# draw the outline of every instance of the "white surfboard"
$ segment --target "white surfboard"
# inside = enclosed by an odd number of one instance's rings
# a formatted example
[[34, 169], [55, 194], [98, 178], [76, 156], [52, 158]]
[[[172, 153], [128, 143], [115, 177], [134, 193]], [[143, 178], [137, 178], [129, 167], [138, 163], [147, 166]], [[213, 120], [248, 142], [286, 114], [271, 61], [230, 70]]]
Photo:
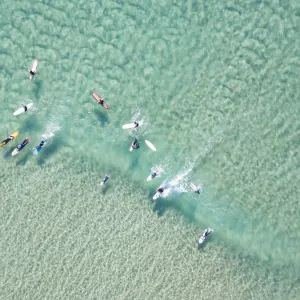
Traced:
[[159, 198], [161, 194], [160, 192], [155, 192], [157, 193], [153, 196], [153, 200], [155, 200]]
[[[202, 190], [202, 189], [201, 185], [196, 186], [192, 183], [191, 182], [190, 186], [193, 191], [200, 194], [200, 193]], [[198, 190], [200, 191], [197, 191]]]
[[131, 129], [135, 127], [136, 125], [137, 124], [132, 123], [128, 124], [122, 125], [122, 128], [125, 129]]
[[[36, 73], [37, 71], [38, 63], [38, 59], [35, 59], [33, 62], [31, 69], [32, 70], [28, 70], [33, 72]], [[32, 80], [34, 76], [35, 75], [30, 74], [29, 79]]]
[[18, 148], [15, 148], [11, 154], [13, 156], [17, 155], [19, 152]]
[[[199, 244], [202, 244], [207, 238], [207, 236], [205, 236], [205, 233], [206, 229], [200, 237], [199, 240]], [[208, 234], [209, 234], [215, 230], [208, 228], [207, 230]]]
[[145, 140], [145, 142], [150, 149], [154, 151], [156, 151], [156, 147], [150, 142], [151, 141]]
[[[24, 107], [22, 107], [20, 108], [13, 113], [13, 115], [18, 115], [25, 112], [25, 111]], [[26, 104], [27, 109], [31, 108], [33, 105], [33, 103], [28, 103], [30, 104]]]
[[192, 183], [190, 185], [190, 186], [193, 191], [194, 191], [198, 188]]
[[147, 179], [147, 181], [150, 181], [155, 178], [154, 176], [153, 178], [151, 174], [150, 174]]

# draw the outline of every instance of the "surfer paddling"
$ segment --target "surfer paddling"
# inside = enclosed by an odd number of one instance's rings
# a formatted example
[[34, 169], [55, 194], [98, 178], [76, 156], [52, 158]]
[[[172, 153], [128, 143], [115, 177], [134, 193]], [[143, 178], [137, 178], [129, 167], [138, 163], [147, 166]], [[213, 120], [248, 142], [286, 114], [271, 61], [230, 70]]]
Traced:
[[7, 144], [7, 143], [15, 138], [14, 136], [10, 135], [11, 136], [7, 136], [9, 137], [1, 142], [1, 147]]
[[106, 175], [104, 179], [102, 180], [101, 185], [105, 185], [109, 179], [109, 176]]

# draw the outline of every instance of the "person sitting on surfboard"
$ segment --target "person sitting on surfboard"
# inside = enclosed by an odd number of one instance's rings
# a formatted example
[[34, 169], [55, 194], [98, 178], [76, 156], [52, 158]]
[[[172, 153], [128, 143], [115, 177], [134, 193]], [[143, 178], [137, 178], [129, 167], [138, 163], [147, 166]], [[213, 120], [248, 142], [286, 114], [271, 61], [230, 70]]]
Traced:
[[155, 170], [151, 175], [151, 177], [152, 179], [156, 177], [159, 173], [159, 169]]
[[138, 149], [140, 146], [137, 139], [135, 139], [132, 145], [133, 150], [134, 149]]
[[104, 98], [100, 98], [99, 101], [97, 101], [99, 105], [102, 105], [103, 107], [104, 102]]
[[197, 185], [199, 186], [193, 191], [196, 193], [200, 194], [201, 190], [201, 185]]
[[46, 143], [45, 140], [42, 140], [38, 146], [36, 146], [36, 149], [40, 149], [44, 147], [45, 143]]
[[37, 69], [36, 71], [32, 71], [32, 69], [30, 70], [28, 70], [30, 74], [32, 77], [32, 78], [36, 75]]
[[157, 189], [157, 192], [162, 193], [163, 193], [164, 189], [163, 187], [159, 187], [161, 188]]
[[26, 105], [22, 105], [24, 109], [25, 113], [28, 109]]
[[138, 122], [134, 122], [135, 126], [133, 127], [135, 128], [139, 126], [139, 123]]

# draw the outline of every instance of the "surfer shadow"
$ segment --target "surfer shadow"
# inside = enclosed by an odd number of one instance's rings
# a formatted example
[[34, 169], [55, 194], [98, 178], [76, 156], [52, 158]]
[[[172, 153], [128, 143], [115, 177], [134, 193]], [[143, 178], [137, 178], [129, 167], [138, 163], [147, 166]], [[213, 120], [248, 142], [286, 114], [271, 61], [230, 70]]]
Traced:
[[4, 154], [4, 159], [9, 159], [7, 158], [11, 157], [12, 150], [13, 151], [16, 147], [17, 146], [13, 146], [9, 148]]
[[138, 156], [134, 156], [136, 157], [133, 157], [130, 164], [128, 168], [128, 170], [131, 170], [131, 172], [136, 169], [138, 169], [140, 157]]
[[[171, 207], [172, 207], [172, 205], [169, 200], [167, 200], [163, 198], [159, 197], [159, 198], [155, 200], [151, 200], [154, 202], [153, 210], [154, 214], [155, 212], [159, 218], [160, 217], [163, 216], [167, 209]], [[151, 199], [154, 193], [150, 194], [152, 195], [149, 194], [150, 197], [151, 195]]]
[[[158, 216], [162, 216], [165, 212], [168, 209], [172, 209], [182, 213], [181, 206], [180, 202], [181, 204], [182, 197], [174, 196], [169, 196], [165, 198], [160, 196], [157, 200], [156, 198], [153, 209], [153, 212], [157, 212]], [[192, 219], [194, 219], [193, 212], [194, 212], [196, 208], [195, 206], [191, 206], [190, 208], [190, 212], [188, 213], [184, 213], [184, 215], [187, 219], [187, 220], [192, 222]], [[153, 197], [154, 192], [153, 191], [151, 196], [149, 192], [149, 196]]]
[[16, 162], [16, 166], [24, 166], [28, 160], [30, 154], [28, 151], [27, 153], [23, 155], [23, 157]]
[[106, 184], [107, 185], [100, 185], [100, 184], [99, 182], [100, 187], [100, 191], [102, 195], [106, 195], [106, 194], [110, 188], [110, 186]]
[[100, 121], [102, 127], [104, 127], [109, 121], [109, 119], [106, 114], [100, 111], [101, 110], [94, 109], [94, 113], [96, 116], [98, 120], [99, 121]]
[[41, 129], [41, 125], [38, 120], [36, 115], [31, 115], [30, 118], [25, 119], [22, 126], [22, 131], [27, 132], [35, 132]]
[[40, 92], [42, 88], [42, 82], [43, 84], [42, 80], [39, 80], [36, 78], [33, 79], [34, 85], [33, 92], [35, 96], [36, 99], [39, 99]]
[[52, 156], [59, 151], [60, 148], [64, 146], [64, 144], [63, 140], [55, 138], [55, 142], [53, 142], [49, 145], [46, 145], [44, 149], [38, 154], [37, 163], [39, 165], [43, 165], [46, 161], [48, 159]]

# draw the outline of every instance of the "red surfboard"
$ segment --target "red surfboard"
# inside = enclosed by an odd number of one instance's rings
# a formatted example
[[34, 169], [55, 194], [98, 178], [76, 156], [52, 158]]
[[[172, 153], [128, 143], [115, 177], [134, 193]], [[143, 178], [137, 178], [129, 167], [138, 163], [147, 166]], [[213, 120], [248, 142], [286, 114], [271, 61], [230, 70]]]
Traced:
[[106, 102], [103, 100], [102, 104], [101, 102], [101, 98], [97, 93], [93, 92], [92, 91], [92, 95], [95, 99], [97, 103], [101, 105], [106, 109], [107, 109], [109, 108]]

